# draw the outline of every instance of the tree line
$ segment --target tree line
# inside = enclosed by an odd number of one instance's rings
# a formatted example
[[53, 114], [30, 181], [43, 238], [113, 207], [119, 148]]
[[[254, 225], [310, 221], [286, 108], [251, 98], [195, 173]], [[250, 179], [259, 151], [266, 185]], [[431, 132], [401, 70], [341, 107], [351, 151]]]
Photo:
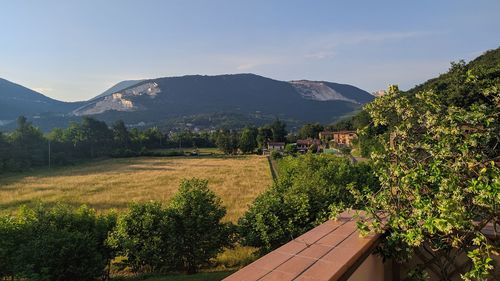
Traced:
[[[17, 128], [12, 133], [6, 134], [0, 132], [0, 172], [13, 172], [22, 171], [34, 167], [54, 165], [66, 165], [83, 160], [104, 157], [162, 156], [173, 156], [184, 155], [182, 148], [217, 147], [226, 154], [243, 153], [252, 153], [263, 147], [267, 141], [284, 141], [287, 134], [285, 122], [277, 120], [271, 124], [259, 128], [253, 127], [246, 127], [242, 131], [228, 130], [219, 130], [211, 132], [201, 132], [183, 131], [166, 134], [155, 127], [142, 130], [135, 128], [129, 130], [123, 121], [118, 121], [109, 126], [105, 122], [89, 117], [84, 117], [80, 123], [72, 122], [67, 129], [57, 128], [45, 135], [22, 116], [17, 119]], [[162, 148], [174, 148], [179, 149], [159, 153], [152, 150]]]

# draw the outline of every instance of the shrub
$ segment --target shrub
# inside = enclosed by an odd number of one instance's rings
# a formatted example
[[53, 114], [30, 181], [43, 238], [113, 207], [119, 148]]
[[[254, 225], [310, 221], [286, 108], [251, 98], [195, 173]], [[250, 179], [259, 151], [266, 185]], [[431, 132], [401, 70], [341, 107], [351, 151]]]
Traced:
[[[435, 266], [441, 279], [448, 280], [454, 271], [453, 265], [460, 256], [468, 255], [472, 266], [463, 277], [468, 280], [489, 280], [493, 265], [492, 257], [498, 249], [494, 242], [487, 240], [480, 230], [489, 222], [498, 225], [499, 211], [500, 170], [498, 166], [500, 121], [500, 92], [498, 88], [500, 70], [498, 66], [489, 70], [493, 76], [482, 76], [482, 69], [473, 69], [454, 78], [464, 80], [458, 84], [452, 83], [458, 90], [452, 92], [448, 98], [464, 98], [455, 105], [448, 105], [446, 91], [424, 91], [416, 93], [414, 97], [402, 94], [396, 86], [391, 86], [387, 94], [366, 107], [376, 125], [388, 126], [388, 133], [378, 137], [384, 148], [371, 155], [381, 182], [381, 189], [373, 196], [360, 196], [360, 200], [368, 203], [367, 209], [374, 219], [372, 223], [364, 226], [379, 231], [389, 230], [382, 247], [386, 256], [402, 262], [410, 259], [415, 249], [422, 248], [432, 257], [414, 268]], [[381, 228], [380, 210], [384, 212], [386, 224]], [[457, 75], [450, 72], [451, 77]]]
[[73, 210], [68, 207], [60, 205], [50, 209], [39, 206], [33, 209], [27, 208], [21, 209], [16, 217], [5, 217], [1, 219], [0, 233], [1, 243], [0, 258], [2, 262], [1, 270], [3, 275], [34, 280], [96, 280], [106, 276], [106, 267], [114, 256], [112, 250], [104, 244], [108, 235], [115, 223], [115, 215], [97, 216], [93, 210], [83, 206], [77, 210]]
[[[307, 154], [295, 158], [287, 157], [280, 161], [280, 177], [276, 180], [271, 188], [256, 198], [253, 204], [239, 222], [241, 236], [244, 244], [251, 246], [262, 247], [263, 252], [271, 250], [301, 234], [327, 219], [331, 209], [343, 206], [351, 206], [354, 202], [354, 198], [349, 192], [349, 186], [363, 193], [378, 189], [378, 180], [373, 176], [371, 166], [365, 163], [351, 164], [348, 159], [327, 155], [319, 155]], [[358, 209], [363, 206], [357, 205]]]
[[108, 241], [122, 254], [127, 257], [122, 264], [129, 266], [135, 272], [170, 270], [185, 271], [189, 273], [196, 272], [198, 268], [205, 265], [226, 247], [232, 245], [232, 228], [230, 224], [221, 222], [226, 213], [225, 209], [221, 204], [220, 199], [208, 188], [206, 180], [192, 179], [182, 181], [178, 192], [167, 207], [162, 206], [159, 202], [133, 204], [128, 213], [121, 218], [115, 231]]
[[282, 156], [281, 152], [274, 150], [272, 151], [271, 152], [271, 158], [274, 160], [281, 159], [282, 157]]
[[150, 202], [148, 203], [135, 203], [131, 205], [127, 213], [119, 219], [116, 229], [110, 237], [108, 241], [118, 252], [119, 254], [128, 257], [123, 261], [123, 265], [128, 266], [135, 272], [151, 272], [166, 266], [166, 258], [168, 255], [165, 236], [168, 231], [168, 225], [169, 223], [165, 208], [158, 202]]
[[212, 191], [208, 189], [208, 181], [194, 178], [189, 180], [184, 180], [181, 184], [179, 190], [170, 203], [169, 209], [172, 222], [172, 232], [168, 235], [174, 261], [175, 268], [191, 273], [196, 272], [198, 268], [206, 264], [226, 247], [232, 245], [231, 224], [221, 222], [226, 213], [221, 201]]

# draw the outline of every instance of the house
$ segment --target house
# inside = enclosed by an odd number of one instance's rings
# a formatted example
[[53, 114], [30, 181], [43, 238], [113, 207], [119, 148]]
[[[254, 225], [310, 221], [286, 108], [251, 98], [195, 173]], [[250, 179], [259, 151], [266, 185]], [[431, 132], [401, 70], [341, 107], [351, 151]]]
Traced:
[[323, 132], [319, 132], [319, 139], [325, 143], [327, 143], [331, 140], [333, 139], [333, 135], [334, 133], [330, 131], [321, 131]]
[[313, 144], [317, 146], [317, 153], [319, 150], [321, 145], [321, 141], [317, 139], [313, 139], [310, 138], [306, 139], [301, 139], [297, 140], [297, 150], [301, 153], [306, 153]]
[[339, 131], [337, 132], [333, 132], [333, 142], [338, 145], [341, 146], [351, 146], [354, 139], [355, 140], [357, 138], [357, 134], [356, 131]]
[[283, 151], [285, 146], [285, 142], [269, 142], [267, 146], [267, 149], [270, 151], [274, 150], [279, 151]]
[[335, 146], [350, 146], [352, 145], [352, 141], [357, 138], [357, 134], [356, 131], [323, 131], [319, 133], [319, 138], [325, 145], [333, 142], [334, 147]]

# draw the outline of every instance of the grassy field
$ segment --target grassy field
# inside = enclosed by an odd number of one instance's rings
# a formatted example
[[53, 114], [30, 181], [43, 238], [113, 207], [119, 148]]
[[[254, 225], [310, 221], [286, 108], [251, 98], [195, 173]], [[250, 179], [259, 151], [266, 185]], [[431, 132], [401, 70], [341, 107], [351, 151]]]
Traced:
[[211, 157], [149, 157], [109, 159], [68, 167], [38, 170], [21, 174], [3, 175], [0, 179], [0, 212], [6, 213], [15, 211], [20, 205], [33, 203], [39, 201], [50, 204], [61, 202], [77, 206], [82, 204], [86, 204], [100, 211], [107, 211], [113, 209], [120, 211], [124, 210], [132, 202], [142, 202], [152, 200], [166, 201], [177, 191], [180, 181], [184, 178], [198, 177], [208, 179], [210, 188], [221, 198], [228, 211], [226, 219], [235, 222], [244, 212], [255, 197], [271, 184], [271, 175], [267, 159], [260, 156], [242, 156], [226, 157], [218, 155]]
[[[226, 157], [213, 151], [203, 151], [207, 156], [183, 157], [147, 157], [112, 159], [101, 160], [73, 166], [48, 169], [41, 169], [20, 174], [1, 175], [0, 180], [0, 214], [13, 213], [22, 205], [30, 205], [42, 202], [49, 205], [59, 202], [76, 206], [86, 204], [102, 212], [113, 210], [124, 211], [131, 202], [143, 202], [151, 200], [159, 200], [167, 202], [176, 191], [182, 179], [195, 177], [208, 179], [210, 188], [220, 197], [227, 209], [226, 220], [235, 222], [244, 213], [255, 197], [270, 185], [272, 181], [268, 160], [260, 156], [238, 156]], [[159, 281], [182, 280], [190, 281], [205, 280], [220, 280], [229, 275], [228, 269], [235, 269], [255, 259], [255, 248], [239, 246], [222, 252], [215, 260], [215, 272], [190, 275], [169, 275], [135, 279], [118, 279], [122, 280], [138, 280]]]

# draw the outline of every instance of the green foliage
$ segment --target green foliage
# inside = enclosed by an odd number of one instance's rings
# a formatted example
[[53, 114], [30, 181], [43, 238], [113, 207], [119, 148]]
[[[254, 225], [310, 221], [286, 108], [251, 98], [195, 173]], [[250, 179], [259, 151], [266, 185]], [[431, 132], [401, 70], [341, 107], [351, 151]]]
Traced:
[[40, 206], [33, 209], [24, 208], [14, 217], [1, 217], [0, 222], [0, 276], [6, 277], [8, 276], [33, 280], [94, 280], [105, 277], [107, 273], [105, 269], [115, 254], [105, 243], [108, 234], [114, 226], [116, 220], [114, 215], [98, 216], [95, 211], [84, 206], [77, 210], [73, 210], [65, 206], [60, 206], [50, 209]]
[[[244, 244], [259, 247], [264, 251], [269, 251], [298, 236], [327, 219], [331, 210], [339, 206], [350, 206], [354, 204], [353, 196], [348, 192], [348, 186], [362, 193], [377, 189], [378, 185], [377, 179], [372, 174], [372, 170], [369, 164], [364, 163], [352, 164], [346, 159], [327, 155], [317, 155], [307, 154], [296, 158], [288, 157], [280, 160], [280, 176], [274, 183], [272, 187], [258, 197], [244, 216], [239, 221], [241, 235]], [[363, 205], [354, 205], [359, 209]]]
[[[467, 252], [473, 267], [463, 278], [470, 280], [486, 280], [492, 268], [491, 256], [495, 248], [481, 233], [481, 229], [487, 222], [499, 222], [500, 182], [498, 163], [500, 128], [499, 116], [500, 90], [498, 63], [491, 69], [477, 68], [460, 63], [453, 65], [444, 82], [430, 83], [435, 92], [426, 90], [411, 94], [403, 94], [394, 86], [390, 87], [387, 95], [378, 98], [366, 107], [376, 126], [385, 126], [388, 133], [378, 136], [379, 143], [383, 144], [383, 150], [371, 154], [381, 183], [381, 189], [374, 195], [359, 196], [359, 201], [370, 202], [368, 208], [378, 225], [369, 225], [377, 231], [389, 230], [385, 245], [385, 253], [401, 261], [407, 260], [417, 246], [429, 249], [435, 258], [431, 262], [440, 269], [441, 278], [447, 279], [451, 269], [446, 265], [454, 262], [454, 252]], [[380, 227], [379, 210], [388, 215], [385, 229]]]
[[287, 131], [286, 130], [286, 124], [282, 121], [278, 119], [276, 119], [270, 126], [270, 128], [272, 132], [272, 140], [276, 142], [282, 142], [286, 140]]
[[273, 160], [277, 160], [282, 158], [283, 156], [281, 152], [276, 150], [272, 150], [270, 155]]
[[[81, 123], [72, 122], [67, 129], [54, 128], [48, 135], [44, 136], [39, 129], [30, 124], [23, 116], [19, 117], [17, 130], [9, 134], [0, 134], [0, 173], [10, 171], [19, 172], [37, 166], [60, 165], [68, 165], [82, 160], [100, 157], [174, 156], [184, 155], [181, 148], [213, 147], [217, 146], [220, 150], [227, 154], [236, 154], [239, 148], [243, 153], [251, 153], [258, 147], [262, 147], [265, 143], [275, 138], [284, 139], [286, 135], [285, 123], [277, 119], [272, 125], [267, 125], [258, 129], [254, 127], [245, 127], [241, 132], [226, 130], [220, 130], [214, 133], [210, 132], [199, 132], [183, 131], [171, 132], [167, 135], [163, 134], [157, 127], [148, 128], [142, 131], [135, 128], [129, 130], [123, 121], [116, 121], [110, 129], [105, 122], [88, 117], [84, 117]], [[152, 150], [162, 148], [179, 148], [179, 152], [158, 153]]]
[[208, 189], [208, 181], [194, 178], [189, 180], [184, 180], [181, 184], [178, 192], [171, 201], [169, 208], [172, 226], [172, 232], [169, 233], [169, 241], [172, 248], [172, 254], [175, 260], [175, 268], [191, 273], [197, 272], [198, 268], [206, 264], [226, 247], [232, 245], [232, 229], [231, 224], [221, 222], [226, 213], [221, 201], [212, 191]]
[[152, 202], [148, 203], [133, 203], [127, 213], [119, 219], [116, 229], [109, 239], [108, 243], [116, 249], [117, 249], [119, 254], [127, 257], [126, 261], [122, 262], [127, 266], [130, 266], [133, 271], [151, 272], [162, 268], [167, 265], [167, 259], [169, 255], [166, 236], [170, 229], [167, 212], [163, 206], [158, 202]]
[[217, 132], [216, 139], [215, 141], [216, 145], [219, 149], [220, 150], [226, 154], [234, 154], [237, 152], [238, 146], [238, 138], [236, 132], [232, 132], [228, 130], [219, 130], [221, 131]]
[[87, 149], [87, 155], [91, 158], [97, 157], [101, 156], [106, 155], [110, 147], [112, 138], [112, 131], [108, 127], [106, 123], [89, 117], [84, 117], [80, 127], [82, 139], [81, 140], [83, 144]]
[[132, 147], [132, 142], [131, 138], [130, 133], [126, 127], [124, 122], [122, 120], [118, 120], [120, 121], [115, 122], [112, 127], [113, 137], [114, 144], [118, 146], [119, 148], [124, 150], [131, 149]]
[[20, 171], [46, 163], [47, 159], [46, 153], [47, 149], [47, 143], [43, 136], [42, 132], [27, 121], [25, 117], [21, 116], [17, 121], [18, 127], [7, 139], [10, 144], [0, 143], [0, 145], [3, 145], [5, 150], [8, 149], [7, 156], [4, 160], [3, 165], [6, 170], [16, 171]]
[[479, 92], [492, 87], [497, 87], [500, 82], [500, 48], [486, 52], [466, 65], [463, 60], [452, 64], [448, 72], [426, 82], [409, 91], [410, 96], [423, 91], [433, 91], [441, 104], [448, 106], [457, 106], [463, 108], [469, 107], [475, 103], [489, 103], [490, 99], [484, 95], [478, 95]]
[[268, 126], [263, 126], [258, 129], [257, 141], [258, 145], [259, 148], [263, 148], [265, 146], [266, 142], [270, 141], [272, 139], [273, 135], [271, 128]]
[[258, 132], [257, 128], [253, 127], [245, 127], [241, 133], [241, 135], [239, 141], [239, 147], [240, 149], [244, 154], [253, 152], [257, 147], [257, 138]]
[[285, 145], [284, 152], [289, 155], [292, 155], [296, 153], [297, 152], [297, 148], [296, 144], [293, 144], [289, 143]]
[[213, 192], [208, 189], [207, 180], [191, 179], [182, 182], [178, 192], [167, 207], [157, 202], [133, 204], [127, 214], [120, 218], [116, 229], [109, 239], [109, 243], [122, 255], [128, 257], [123, 262], [123, 266], [129, 266], [135, 272], [153, 272], [163, 270], [169, 270], [184, 271], [190, 273], [196, 272], [200, 267], [205, 265], [226, 247], [231, 246], [233, 241], [231, 224], [221, 222], [226, 212], [220, 200]]
[[319, 133], [324, 130], [324, 128], [321, 124], [317, 123], [314, 124], [306, 124], [299, 129], [298, 136], [301, 139], [314, 138], [312, 139], [317, 138], [319, 137]]

